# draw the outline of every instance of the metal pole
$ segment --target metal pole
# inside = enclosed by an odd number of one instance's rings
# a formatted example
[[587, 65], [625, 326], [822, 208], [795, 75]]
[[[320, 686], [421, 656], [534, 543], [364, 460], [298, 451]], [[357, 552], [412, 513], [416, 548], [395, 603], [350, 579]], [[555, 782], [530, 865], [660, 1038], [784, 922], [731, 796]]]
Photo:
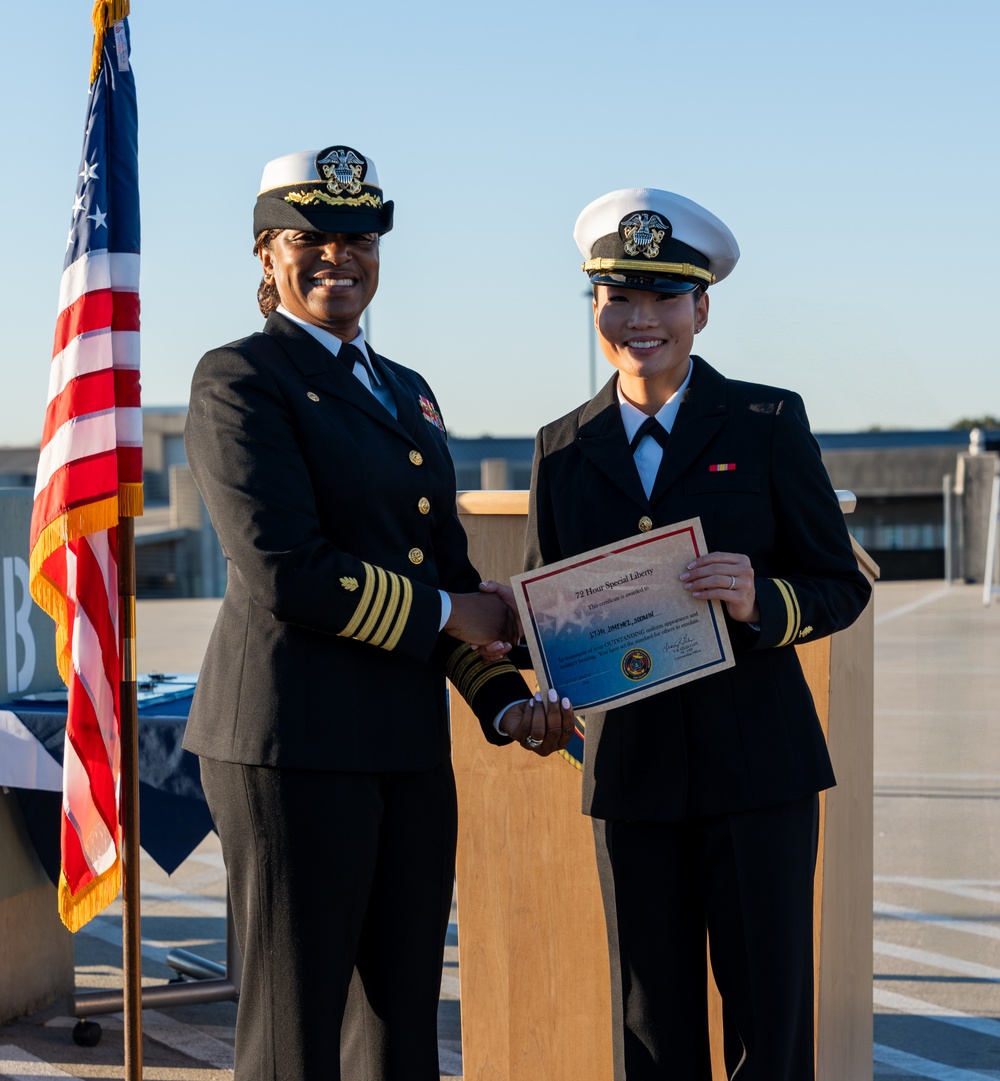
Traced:
[[954, 575], [953, 570], [953, 532], [952, 509], [952, 476], [948, 474], [943, 477], [942, 488], [944, 524], [944, 571], [945, 583], [950, 586], [953, 582]]
[[139, 848], [139, 809], [136, 656], [134, 519], [122, 516], [118, 526], [119, 595], [121, 619], [122, 647], [120, 692], [122, 875], [124, 1020], [124, 1072], [126, 1081], [143, 1081], [141, 1012], [142, 1007]]
[[989, 607], [994, 593], [1000, 592], [993, 584], [996, 575], [998, 524], [1000, 520], [1000, 473], [995, 473], [992, 479], [992, 488], [990, 504], [990, 515], [988, 531], [986, 560], [984, 570], [983, 605]]

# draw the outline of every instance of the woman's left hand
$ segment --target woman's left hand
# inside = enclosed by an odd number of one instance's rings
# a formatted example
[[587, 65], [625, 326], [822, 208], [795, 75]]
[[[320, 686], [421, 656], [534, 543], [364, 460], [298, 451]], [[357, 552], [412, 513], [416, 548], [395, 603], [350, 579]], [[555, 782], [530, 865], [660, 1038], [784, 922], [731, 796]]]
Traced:
[[693, 597], [704, 600], [725, 602], [730, 617], [737, 622], [755, 623], [759, 621], [760, 613], [756, 600], [753, 569], [747, 556], [739, 553], [711, 552], [694, 559], [679, 577]]
[[499, 726], [501, 733], [515, 740], [523, 746], [541, 756], [546, 756], [567, 746], [574, 730], [576, 718], [571, 704], [568, 699], [560, 697], [555, 689], [550, 689], [545, 699], [539, 690], [533, 698], [510, 707], [503, 716]]

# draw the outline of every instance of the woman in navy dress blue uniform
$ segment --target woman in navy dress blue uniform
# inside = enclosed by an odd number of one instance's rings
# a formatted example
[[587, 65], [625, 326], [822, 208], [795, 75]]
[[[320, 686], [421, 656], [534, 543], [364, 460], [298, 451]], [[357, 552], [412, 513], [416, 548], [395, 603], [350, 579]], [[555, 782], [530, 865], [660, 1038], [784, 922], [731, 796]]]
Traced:
[[793, 647], [847, 627], [867, 605], [871, 587], [858, 569], [847, 530], [797, 393], [727, 378], [692, 353], [693, 340], [709, 322], [708, 287], [731, 273], [740, 252], [731, 232], [719, 219], [685, 197], [655, 189], [625, 189], [600, 197], [581, 212], [574, 233], [593, 287], [595, 324], [602, 352], [617, 371], [595, 398], [538, 432], [526, 549], [529, 570], [676, 521], [700, 517], [709, 549], [680, 575], [693, 597], [721, 602], [734, 650], [734, 667], [586, 720], [583, 811], [592, 815], [611, 959], [616, 1081], [710, 1081], [705, 935], [723, 1003], [727, 1073], [743, 1081], [806, 1081], [813, 1076], [812, 888], [816, 854], [818, 793], [835, 782], [817, 714]]
[[263, 331], [205, 354], [193, 378], [186, 442], [189, 461], [228, 560], [227, 590], [205, 658], [184, 742], [201, 760], [203, 785], [221, 839], [243, 964], [236, 1037], [235, 1081], [335, 1081], [342, 1073], [353, 1081], [438, 1081], [437, 1014], [443, 950], [453, 889], [456, 817], [445, 689], [446, 676], [471, 705], [491, 743], [519, 742], [545, 754], [568, 737], [572, 711], [531, 700], [522, 678], [506, 660], [484, 660], [468, 643], [492, 647], [484, 655], [498, 657], [514, 629], [501, 598], [482, 593], [455, 510], [455, 478], [438, 401], [421, 375], [373, 352], [358, 324], [378, 285], [379, 239], [392, 225], [393, 203], [384, 201], [373, 161], [347, 145], [277, 158], [266, 166], [254, 214], [255, 252], [261, 256]]

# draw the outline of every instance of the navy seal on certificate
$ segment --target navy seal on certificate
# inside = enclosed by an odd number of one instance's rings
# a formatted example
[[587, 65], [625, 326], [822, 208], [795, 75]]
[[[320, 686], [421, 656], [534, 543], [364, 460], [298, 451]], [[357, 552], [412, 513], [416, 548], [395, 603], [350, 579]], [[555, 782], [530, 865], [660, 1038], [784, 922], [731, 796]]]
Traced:
[[734, 665], [725, 620], [719, 603], [695, 599], [684, 589], [679, 577], [690, 561], [707, 550], [701, 525], [696, 518], [651, 531], [512, 577], [511, 582], [534, 668], [543, 692], [555, 686], [573, 702], [576, 710], [617, 707]]

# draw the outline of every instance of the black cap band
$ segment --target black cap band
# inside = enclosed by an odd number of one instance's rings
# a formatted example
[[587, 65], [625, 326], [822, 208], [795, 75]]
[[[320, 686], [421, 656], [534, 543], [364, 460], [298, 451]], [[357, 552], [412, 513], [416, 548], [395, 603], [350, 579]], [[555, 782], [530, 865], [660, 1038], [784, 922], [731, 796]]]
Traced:
[[267, 229], [298, 229], [358, 233], [374, 232], [380, 234], [390, 231], [393, 223], [393, 201], [383, 202], [378, 189], [365, 187], [355, 196], [331, 196], [323, 183], [305, 183], [261, 192], [256, 201], [253, 219], [254, 236]]
[[594, 271], [589, 274], [591, 284], [639, 290], [671, 295], [681, 295], [693, 292], [701, 285], [707, 287], [707, 282], [700, 283], [683, 277], [640, 272], [630, 269]]

